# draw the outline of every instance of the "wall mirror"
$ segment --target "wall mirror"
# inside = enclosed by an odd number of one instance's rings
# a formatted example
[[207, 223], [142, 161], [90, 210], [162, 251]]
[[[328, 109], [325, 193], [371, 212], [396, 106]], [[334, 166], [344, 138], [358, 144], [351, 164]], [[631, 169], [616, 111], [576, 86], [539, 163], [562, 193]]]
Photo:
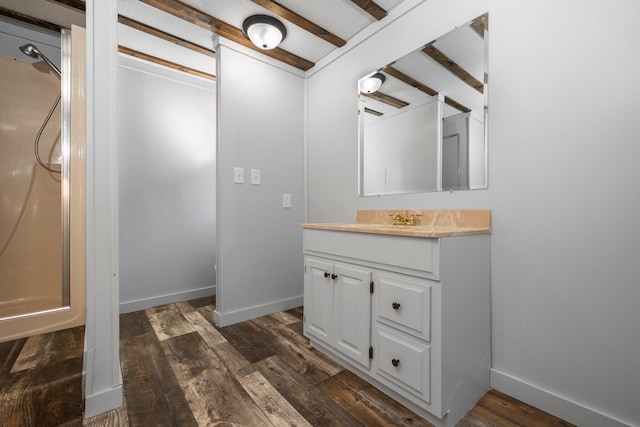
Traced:
[[486, 134], [487, 112], [487, 76], [488, 14], [484, 14], [422, 46], [415, 51], [362, 77], [358, 82], [359, 110], [359, 196], [368, 196], [487, 188], [487, 147]]

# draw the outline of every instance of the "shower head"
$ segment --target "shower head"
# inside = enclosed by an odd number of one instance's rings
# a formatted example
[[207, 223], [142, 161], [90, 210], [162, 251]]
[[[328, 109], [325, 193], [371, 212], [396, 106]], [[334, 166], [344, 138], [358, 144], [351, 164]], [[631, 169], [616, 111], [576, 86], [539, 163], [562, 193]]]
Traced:
[[28, 45], [21, 46], [20, 49], [24, 54], [33, 58], [38, 58], [38, 56], [39, 52], [35, 46], [31, 44], [26, 44]]
[[43, 54], [32, 44], [27, 44], [20, 47], [20, 50], [26, 55], [30, 57], [35, 59], [40, 58], [60, 77], [61, 73], [59, 69]]

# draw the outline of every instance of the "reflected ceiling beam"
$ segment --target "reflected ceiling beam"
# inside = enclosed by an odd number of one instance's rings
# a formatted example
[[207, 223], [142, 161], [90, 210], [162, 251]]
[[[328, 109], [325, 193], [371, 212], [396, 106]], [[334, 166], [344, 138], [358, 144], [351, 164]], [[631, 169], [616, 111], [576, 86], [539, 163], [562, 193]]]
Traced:
[[[438, 95], [438, 91], [433, 89], [419, 81], [411, 77], [396, 69], [389, 65], [389, 66], [384, 67], [382, 71], [415, 88], [425, 93], [430, 96], [434, 96]], [[444, 99], [445, 104], [457, 109], [462, 112], [469, 112], [472, 110], [447, 96], [445, 96]]]
[[313, 67], [314, 63], [303, 58], [297, 56], [280, 48], [276, 48], [272, 50], [263, 50], [259, 49], [243, 34], [242, 30], [177, 0], [140, 0], [144, 3], [205, 29], [213, 32], [223, 37], [297, 68], [306, 71]]
[[81, 12], [85, 13], [86, 11], [86, 3], [79, 0], [48, 0], [49, 2], [67, 6]]
[[364, 109], [365, 113], [368, 113], [377, 116], [382, 116], [383, 114], [383, 113], [366, 107]]
[[[486, 13], [476, 18], [471, 22], [470, 26], [484, 41], [485, 33], [488, 30], [488, 13]], [[484, 83], [488, 85], [488, 75], [485, 71], [484, 76]]]
[[401, 108], [405, 107], [410, 104], [406, 102], [386, 94], [377, 91], [372, 93], [360, 93], [362, 95], [375, 100], [397, 108]]
[[42, 20], [20, 13], [11, 10], [0, 6], [0, 15], [10, 18], [14, 20], [18, 21], [32, 25], [42, 28], [54, 31], [59, 33], [65, 27], [46, 21]]
[[341, 47], [345, 45], [346, 41], [314, 23], [301, 16], [289, 9], [272, 0], [251, 0], [255, 3], [284, 19], [311, 33], [320, 38], [321, 38], [337, 47]]
[[387, 16], [388, 12], [373, 1], [371, 0], [353, 0], [351, 1], [368, 13], [376, 19], [380, 20]]
[[446, 104], [464, 113], [471, 112], [472, 110], [464, 105], [459, 103], [451, 98], [445, 95], [444, 100], [445, 104]]
[[484, 39], [485, 31], [487, 30], [488, 26], [488, 13], [486, 13], [478, 17], [473, 20], [472, 21], [470, 25], [482, 39]]
[[389, 65], [389, 66], [384, 67], [382, 71], [400, 80], [409, 85], [414, 87], [430, 96], [434, 96], [438, 94], [438, 91], [435, 90], [402, 72], [396, 69]]
[[119, 45], [118, 50], [120, 53], [158, 64], [173, 69], [210, 80], [216, 80], [215, 75], [207, 73], [166, 60], [156, 57]]
[[433, 42], [425, 46], [422, 51], [467, 84], [482, 94], [484, 87], [483, 83], [478, 80], [442, 52], [433, 46]]
[[177, 45], [183, 47], [187, 48], [210, 57], [215, 58], [215, 52], [211, 49], [205, 48], [186, 40], [139, 22], [121, 15], [118, 15], [118, 22], [125, 25], [148, 34], [159, 38]]

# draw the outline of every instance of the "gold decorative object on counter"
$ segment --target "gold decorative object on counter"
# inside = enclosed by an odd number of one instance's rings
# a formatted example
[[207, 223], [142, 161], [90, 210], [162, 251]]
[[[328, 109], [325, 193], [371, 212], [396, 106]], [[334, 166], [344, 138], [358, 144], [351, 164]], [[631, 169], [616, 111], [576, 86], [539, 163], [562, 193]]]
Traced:
[[422, 214], [418, 213], [408, 213], [406, 210], [404, 216], [398, 213], [390, 214], [392, 220], [394, 225], [416, 225], [418, 221], [417, 222], [417, 217], [422, 216]]

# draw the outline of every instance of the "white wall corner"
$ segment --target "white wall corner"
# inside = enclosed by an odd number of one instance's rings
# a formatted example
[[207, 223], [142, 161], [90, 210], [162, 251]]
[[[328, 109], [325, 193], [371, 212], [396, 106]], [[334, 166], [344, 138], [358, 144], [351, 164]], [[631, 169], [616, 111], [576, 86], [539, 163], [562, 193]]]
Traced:
[[618, 419], [611, 415], [601, 412], [596, 409], [577, 402], [548, 390], [493, 368], [491, 372], [490, 386], [492, 388], [571, 423], [583, 427], [629, 427], [633, 425]]
[[214, 312], [214, 322], [217, 327], [223, 327], [248, 320], [267, 315], [277, 312], [289, 310], [303, 305], [303, 296], [297, 296], [299, 297], [290, 298], [278, 301], [271, 302], [227, 313], [222, 313], [216, 309]]
[[213, 37], [213, 42], [215, 47], [216, 55], [219, 51], [219, 46], [224, 46], [230, 49], [264, 63], [279, 69], [295, 75], [299, 77], [305, 77], [306, 72], [290, 65], [270, 57], [255, 50], [249, 48], [231, 40], [218, 35]]
[[208, 286], [197, 289], [163, 295], [123, 302], [120, 303], [120, 313], [123, 314], [147, 309], [153, 307], [201, 298], [214, 295], [216, 294], [216, 286]]
[[116, 109], [117, 85], [117, 0], [88, 0], [86, 13], [87, 61], [86, 81], [87, 119], [86, 174], [87, 302], [85, 336], [85, 401], [86, 415], [91, 416], [117, 407], [122, 404], [122, 379], [119, 355], [119, 308], [118, 217], [117, 146], [117, 113]]

